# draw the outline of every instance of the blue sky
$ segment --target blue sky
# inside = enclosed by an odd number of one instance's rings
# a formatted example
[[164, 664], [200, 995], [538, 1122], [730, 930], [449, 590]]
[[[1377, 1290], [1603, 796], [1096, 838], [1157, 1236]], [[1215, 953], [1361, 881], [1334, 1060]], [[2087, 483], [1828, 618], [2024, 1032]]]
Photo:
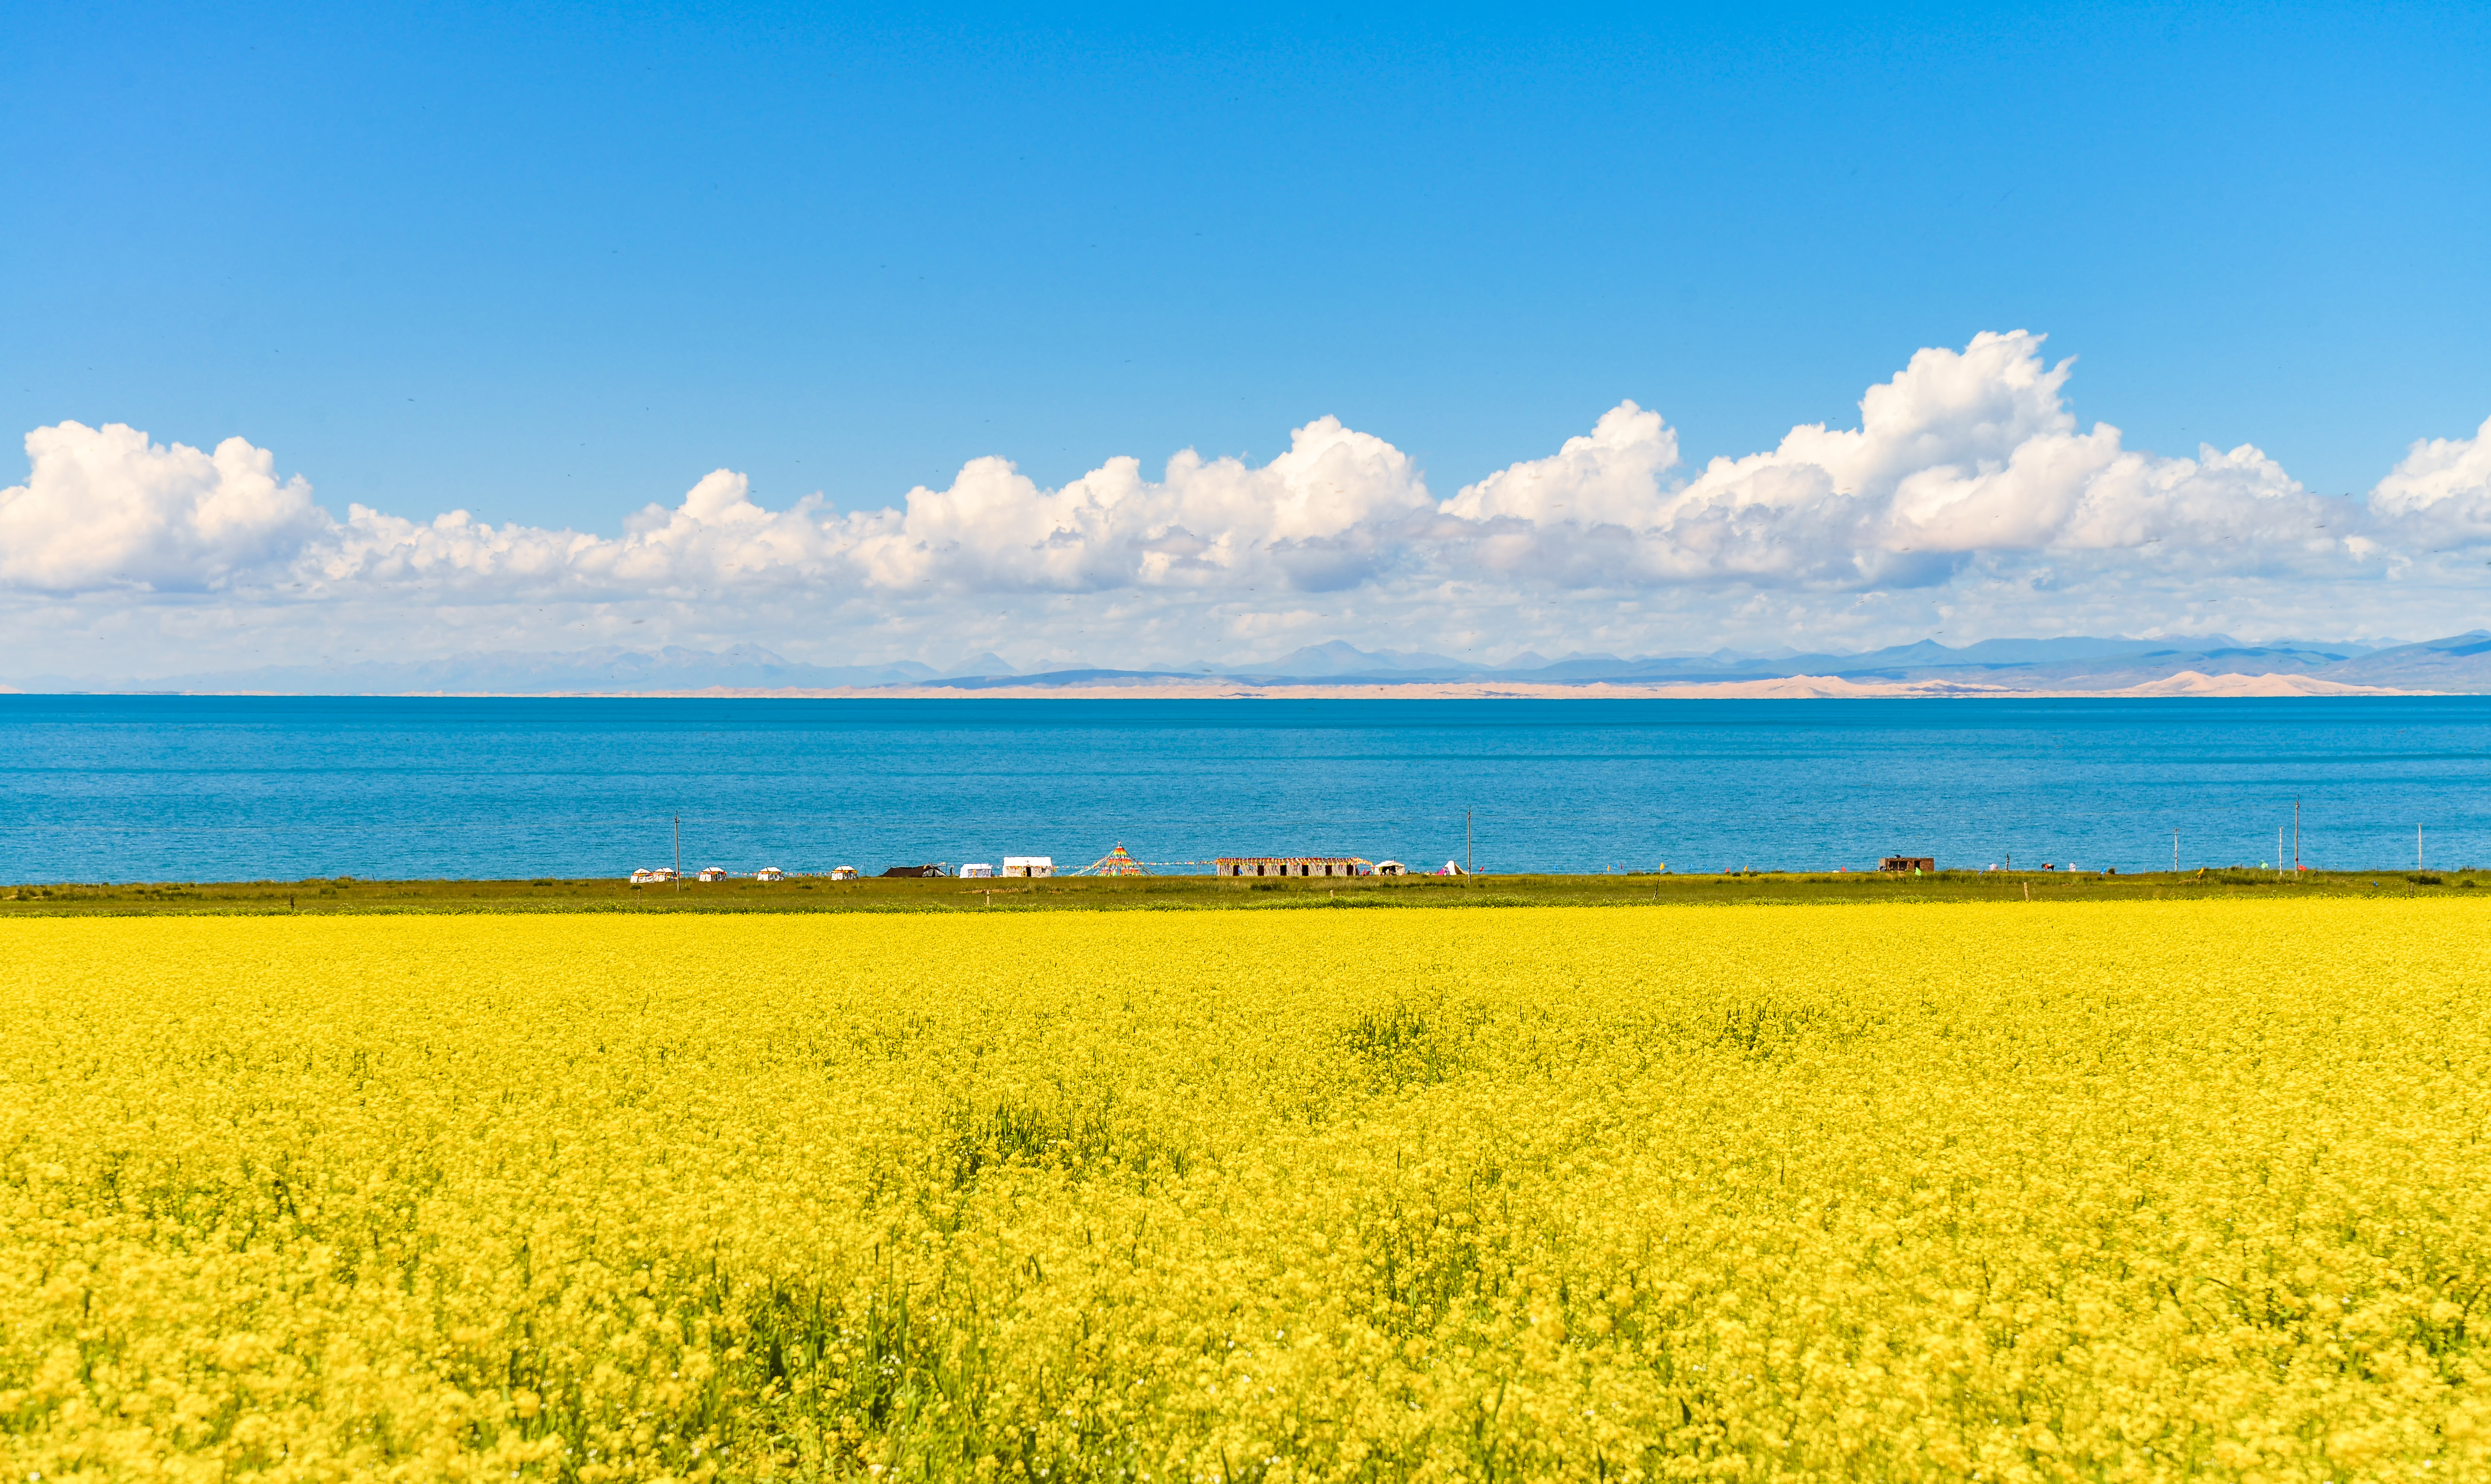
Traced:
[[[2470, 439], [2491, 411], [2491, 13], [2479, 7], [1516, 10], [1503, 13], [1162, 8], [1057, 14], [715, 8], [31, 6], [12, 10], [0, 54], [0, 410], [15, 430], [127, 423], [161, 447], [246, 439], [341, 518], [349, 506], [609, 536], [724, 467], [774, 511], [818, 490], [826, 511], [878, 511], [996, 454], [1048, 491], [1128, 454], [1151, 471], [1184, 448], [1261, 467], [1322, 416], [1401, 451], [1438, 502], [1514, 463], [1547, 457], [1626, 398], [1666, 419], [1686, 478], [1713, 456], [1770, 451], [1797, 424], [1859, 425], [1861, 396], [1928, 347], [1962, 352], [1982, 331], [2041, 333], [2075, 419], [2172, 457], [2252, 443], [2310, 494], [2366, 493], [2421, 439]], [[43, 578], [33, 635], [119, 621], [183, 582], [106, 572], [102, 588]], [[1528, 594], [1471, 638], [1563, 648], [1579, 621], [1526, 619]], [[1205, 617], [1205, 650], [1324, 634], [1320, 616], [1284, 633]], [[2445, 597], [2376, 602], [2376, 625], [2437, 632]], [[1925, 606], [1861, 626], [1861, 643], [1945, 626]], [[1830, 622], [1822, 604], [1687, 639]], [[184, 580], [237, 604], [246, 582], [233, 564]], [[2163, 605], [2151, 622], [2183, 626], [2226, 613]]]

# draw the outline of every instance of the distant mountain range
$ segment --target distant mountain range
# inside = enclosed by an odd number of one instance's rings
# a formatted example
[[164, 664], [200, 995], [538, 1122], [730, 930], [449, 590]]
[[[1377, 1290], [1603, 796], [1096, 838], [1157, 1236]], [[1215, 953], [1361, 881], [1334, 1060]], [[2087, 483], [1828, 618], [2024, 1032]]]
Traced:
[[908, 686], [957, 690], [1230, 677], [1259, 684], [1380, 684], [1492, 681], [1533, 684], [1704, 684], [1814, 675], [1859, 682], [1955, 682], [2020, 689], [2115, 690], [2182, 674], [2300, 675], [2352, 685], [2491, 694], [2491, 631], [2477, 630], [2442, 639], [2385, 647], [2292, 640], [2246, 646], [2220, 635], [2153, 642], [2087, 637], [1987, 640], [1958, 648], [1928, 641], [1861, 654], [1713, 654], [1633, 657], [1575, 653], [1554, 660], [1528, 653], [1492, 667], [1427, 653], [1360, 650], [1342, 641], [1305, 647], [1269, 662], [1242, 665], [1192, 664], [1160, 671], [1070, 666], [1024, 673], [990, 653], [942, 671], [915, 661], [845, 666], [797, 662], [751, 645], [708, 652], [672, 646], [648, 652], [610, 647], [565, 653], [496, 653], [423, 661], [269, 667], [116, 683], [40, 675], [16, 682], [12, 688], [40, 692], [195, 692], [309, 694], [456, 694], [649, 693], [707, 689], [835, 689]]
[[715, 652], [669, 646], [652, 652], [610, 646], [567, 653], [490, 653], [432, 660], [268, 667], [102, 684], [49, 675], [15, 683], [19, 690], [335, 694], [624, 692], [696, 689], [714, 686], [744, 688], [832, 688], [923, 684], [947, 674], [914, 661], [861, 666], [826, 666], [791, 661], [759, 647], [741, 645]]
[[1484, 681], [1536, 684], [1701, 684], [1816, 675], [1861, 683], [1950, 682], [2012, 688], [2063, 690], [2116, 690], [2186, 673], [2305, 676], [2349, 684], [2403, 689], [2491, 693], [2491, 632], [2479, 630], [2447, 638], [2388, 647], [2292, 640], [2246, 646], [2223, 635], [2147, 641], [2087, 637], [1988, 640], [1958, 648], [1928, 641], [1855, 655], [1790, 653], [1769, 655], [1730, 653], [1635, 657], [1575, 653], [1554, 660], [1529, 653], [1493, 667], [1429, 654], [1362, 651], [1339, 641], [1301, 649], [1271, 662], [1242, 666], [1191, 665], [1165, 671], [1070, 670], [978, 677], [958, 674], [923, 684], [957, 689], [1095, 683], [1100, 680], [1228, 676], [1268, 684], [1296, 681], [1336, 684], [1380, 684]]

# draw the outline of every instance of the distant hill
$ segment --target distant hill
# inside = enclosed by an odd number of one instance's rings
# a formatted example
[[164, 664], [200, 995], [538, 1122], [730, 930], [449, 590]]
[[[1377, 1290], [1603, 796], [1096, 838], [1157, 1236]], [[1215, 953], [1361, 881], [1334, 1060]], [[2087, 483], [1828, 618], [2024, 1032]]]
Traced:
[[[1238, 665], [1191, 664], [1170, 670], [1129, 671], [1079, 668], [1026, 673], [1014, 678], [930, 682], [947, 687], [990, 688], [1000, 685], [1079, 685], [1119, 679], [1231, 677], [1262, 684], [1392, 684], [1495, 680], [1538, 684], [1701, 684], [1818, 676], [1860, 682], [1955, 682], [2014, 688], [2110, 690], [2187, 673], [2312, 675], [2354, 684], [2437, 689], [2491, 689], [2491, 662], [2481, 662], [2478, 680], [2427, 645], [2377, 651], [2361, 644], [2296, 641], [2253, 647], [2219, 634], [2150, 641], [2090, 637], [1989, 640], [1956, 648], [1930, 641], [1853, 655], [1787, 652], [1770, 655], [1732, 653], [1633, 657], [1574, 653], [1555, 661], [1528, 652], [1495, 667], [1428, 653], [1361, 650], [1341, 640], [1302, 648], [1272, 661]], [[2376, 657], [2408, 655], [2407, 681], [2365, 679], [2340, 668]], [[2457, 640], [2432, 643], [2469, 655], [2473, 653]]]
[[1009, 662], [990, 653], [984, 653], [938, 673], [943, 678], [982, 678], [1017, 676], [1020, 672]]
[[912, 661], [877, 665], [825, 666], [793, 661], [752, 645], [713, 652], [671, 646], [649, 652], [607, 646], [566, 653], [503, 652], [424, 661], [367, 662], [328, 666], [281, 666], [172, 676], [99, 685], [44, 677], [20, 688], [120, 691], [262, 692], [297, 694], [400, 694], [437, 692], [498, 694], [540, 694], [570, 691], [624, 692], [696, 689], [711, 686], [824, 688], [915, 684], [935, 678], [934, 668]]
[[1304, 647], [1267, 662], [1240, 665], [1194, 664], [1166, 670], [1128, 670], [1075, 665], [1026, 672], [988, 653], [941, 671], [915, 661], [839, 666], [795, 661], [748, 644], [715, 652], [674, 647], [640, 652], [612, 646], [568, 653], [495, 653], [422, 661], [257, 668], [103, 684], [44, 676], [15, 683], [18, 689], [40, 691], [409, 694], [649, 693], [707, 689], [820, 689], [927, 686], [970, 693], [1011, 686], [1085, 686], [1106, 683], [1228, 677], [1256, 684], [1404, 684], [1487, 680], [1544, 684], [1718, 683], [1811, 676], [1858, 682], [1954, 682], [2016, 689], [2116, 690], [2184, 675], [2301, 676], [2356, 685], [2491, 694], [2491, 630], [2385, 648], [2297, 640], [2246, 646], [2223, 635], [2147, 641], [2084, 637], [1989, 640], [1955, 648], [1928, 640], [1861, 654], [1695, 655], [1638, 656], [1574, 654], [1553, 660], [1528, 652], [1495, 667], [1426, 652], [1363, 651], [1341, 640]]
[[2372, 652], [2329, 672], [2326, 678], [2354, 684], [2457, 692], [2491, 692], [2491, 632], [2478, 629], [2460, 635]]
[[1438, 655], [1407, 652], [1364, 652], [1338, 640], [1299, 649], [1275, 660], [1259, 664], [1205, 667], [1221, 674], [1297, 679], [1333, 678], [1353, 675], [1423, 675], [1439, 677], [1480, 672], [1487, 667]]
[[1771, 657], [1722, 654], [1610, 660], [1606, 656], [1571, 658], [1535, 670], [1500, 669], [1499, 678], [1545, 683], [1697, 684], [1825, 675], [1862, 683], [1949, 681], [2008, 687], [2111, 689], [2193, 670], [2205, 673], [2321, 673], [2370, 654], [2363, 645], [2241, 646], [2225, 635], [2187, 639], [2142, 641], [2084, 637], [1989, 640], [1958, 648], [1928, 641], [1861, 654], [1789, 654]]

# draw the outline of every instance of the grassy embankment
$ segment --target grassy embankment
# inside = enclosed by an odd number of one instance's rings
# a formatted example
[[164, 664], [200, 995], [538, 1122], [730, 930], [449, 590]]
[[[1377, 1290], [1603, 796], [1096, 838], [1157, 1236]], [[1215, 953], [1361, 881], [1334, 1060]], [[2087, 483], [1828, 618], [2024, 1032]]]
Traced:
[[2307, 872], [2295, 879], [2267, 870], [2127, 875], [1942, 872], [1928, 877], [1804, 872], [1686, 875], [1537, 875], [1238, 881], [1202, 876], [974, 881], [956, 879], [687, 883], [636, 887], [615, 879], [366, 881], [349, 878], [294, 882], [33, 885], [0, 888], [0, 917], [74, 915], [304, 914], [512, 912], [777, 913], [1148, 910], [1648, 904], [1945, 902], [2469, 895], [2491, 885], [2491, 873]]

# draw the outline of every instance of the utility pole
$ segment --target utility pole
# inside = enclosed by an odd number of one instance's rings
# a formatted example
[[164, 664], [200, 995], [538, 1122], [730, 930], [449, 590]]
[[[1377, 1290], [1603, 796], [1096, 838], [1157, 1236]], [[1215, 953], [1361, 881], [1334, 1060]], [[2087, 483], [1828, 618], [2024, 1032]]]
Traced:
[[2300, 843], [2301, 800], [2296, 797], [2292, 827], [2293, 869], [2297, 877], [2301, 868]]
[[1472, 810], [1465, 810], [1465, 875], [1475, 875], [1475, 858], [1473, 853]]
[[2173, 872], [2176, 877], [2180, 870], [2179, 841], [2180, 832], [2176, 828], [2173, 832]]
[[2423, 870], [2423, 832], [2422, 826], [2418, 823], [2417, 828], [2417, 872]]

